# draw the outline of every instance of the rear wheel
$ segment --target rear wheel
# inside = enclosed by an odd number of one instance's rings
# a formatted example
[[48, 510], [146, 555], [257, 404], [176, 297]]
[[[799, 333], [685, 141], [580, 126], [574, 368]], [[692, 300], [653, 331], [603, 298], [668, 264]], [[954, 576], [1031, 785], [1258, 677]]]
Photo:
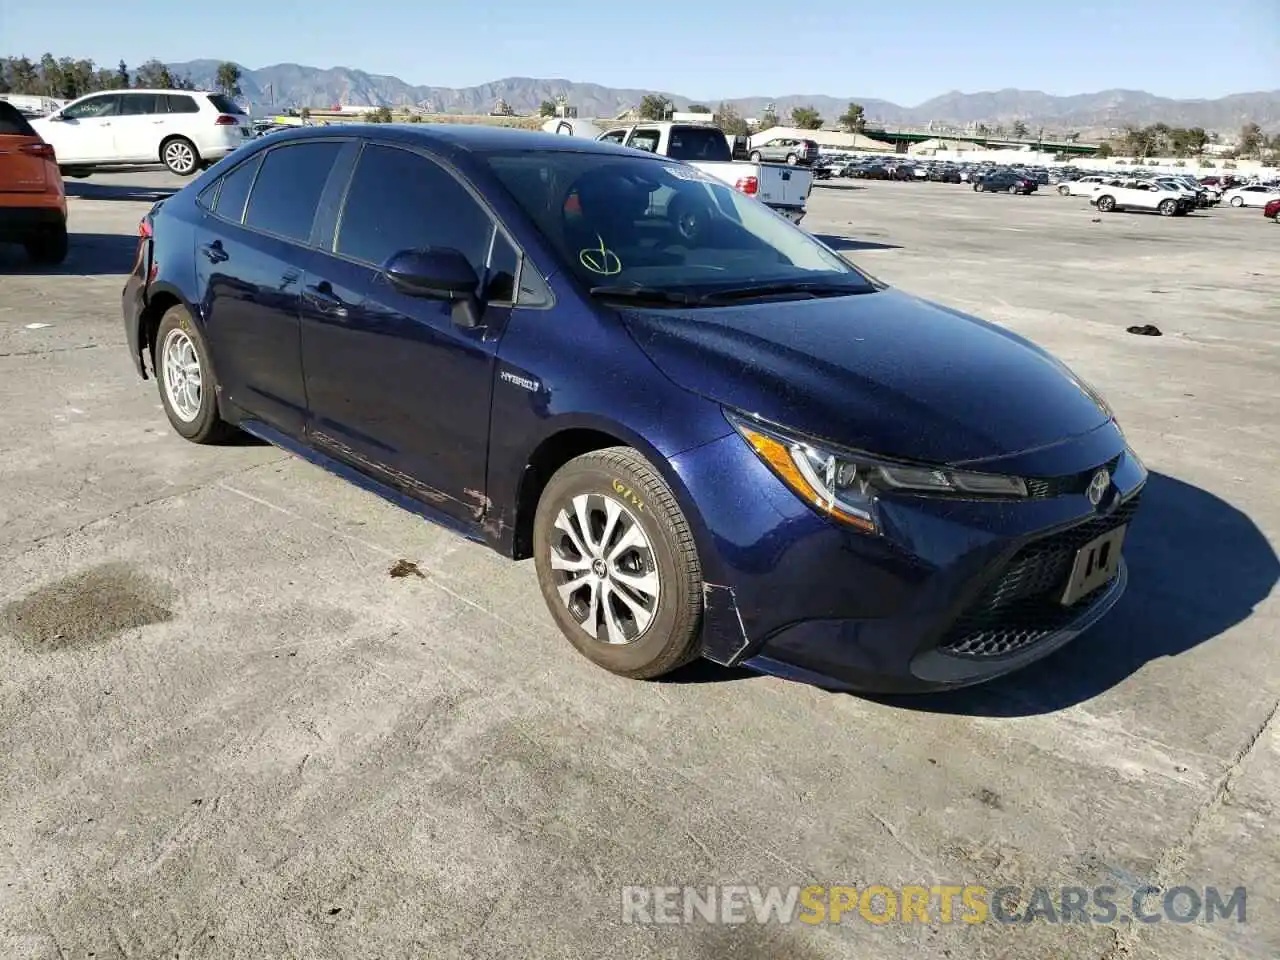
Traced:
[[1059, 194], [1063, 196], [1070, 196], [1070, 190], [1069, 186], [1065, 185], [1060, 185], [1058, 189]]
[[752, 162], [760, 162], [762, 158], [760, 151], [752, 151], [749, 158]]
[[701, 568], [689, 526], [672, 492], [653, 466], [631, 447], [613, 447], [579, 456], [562, 467], [550, 480], [539, 501], [534, 524], [535, 562], [540, 588], [554, 620], [571, 643], [590, 660], [613, 673], [634, 678], [657, 678], [697, 656], [702, 606]]
[[155, 339], [155, 365], [160, 396], [168, 419], [177, 433], [192, 442], [204, 444], [221, 442], [234, 433], [234, 429], [222, 419], [217, 408], [216, 381], [204, 338], [183, 306], [174, 306], [167, 311], [161, 320]]
[[984, 188], [981, 182], [973, 184], [973, 190], [976, 192], [983, 192]]
[[1102, 212], [1110, 212], [1114, 210], [1115, 206], [1115, 201], [1113, 197], [1109, 196], [1102, 196], [1097, 201], [1096, 205], [1098, 210]]
[[181, 137], [174, 137], [161, 144], [161, 159], [165, 166], [173, 173], [179, 176], [187, 177], [192, 175], [200, 169], [202, 161], [194, 144], [188, 139]]
[[798, 157], [794, 154], [789, 154], [786, 158], [786, 164], [793, 166], [798, 163]]
[[1008, 189], [1009, 194], [1017, 194], [1020, 192], [1020, 188], [1016, 185], [1011, 185]]
[[1159, 213], [1163, 216], [1168, 217], [1174, 216], [1178, 211], [1178, 204], [1176, 200], [1170, 199], [1166, 199], [1159, 204], [1158, 209]]
[[1244, 206], [1244, 200], [1241, 196], [1236, 196], [1231, 198], [1230, 205], [1238, 208]]
[[68, 237], [65, 225], [42, 232], [26, 240], [24, 246], [28, 256], [35, 263], [45, 265], [60, 265], [66, 258], [68, 251]]

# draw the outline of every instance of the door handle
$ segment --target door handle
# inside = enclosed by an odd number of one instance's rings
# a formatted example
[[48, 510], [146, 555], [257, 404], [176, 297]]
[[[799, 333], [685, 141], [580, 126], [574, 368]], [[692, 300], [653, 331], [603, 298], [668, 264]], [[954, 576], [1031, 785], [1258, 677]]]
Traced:
[[111, 126], [111, 122], [109, 121], [105, 121], [100, 124], [101, 127], [107, 127]]
[[305, 290], [305, 297], [314, 307], [318, 312], [340, 318], [346, 318], [349, 312], [344, 302], [333, 290], [331, 284], [327, 281], [321, 281], [317, 284], [308, 285]]
[[201, 246], [200, 251], [210, 262], [215, 264], [223, 262], [229, 259], [229, 255], [225, 251], [220, 240], [216, 240], [208, 244]]

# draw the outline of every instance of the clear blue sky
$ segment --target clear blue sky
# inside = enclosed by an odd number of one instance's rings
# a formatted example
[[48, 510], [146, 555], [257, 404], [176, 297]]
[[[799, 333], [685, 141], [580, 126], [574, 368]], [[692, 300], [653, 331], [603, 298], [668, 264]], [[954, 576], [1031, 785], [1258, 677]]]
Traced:
[[650, 0], [610, 3], [592, 0], [382, 0], [376, 3], [283, 0], [215, 5], [155, 0], [103, 3], [99, 0], [0, 0], [0, 52], [37, 56], [46, 50], [112, 65], [123, 57], [131, 66], [153, 56], [170, 62], [201, 58], [231, 59], [253, 68], [286, 61], [324, 67], [341, 65], [392, 75], [414, 84], [466, 86], [510, 76], [557, 77], [612, 86], [657, 89], [706, 100], [753, 95], [820, 94], [882, 98], [910, 106], [948, 90], [1037, 89], [1059, 95], [1122, 87], [1176, 97], [1215, 97], [1234, 92], [1280, 89], [1280, 0], [1070, 0], [1066, 4], [1037, 0], [890, 0], [883, 2], [764, 0]]

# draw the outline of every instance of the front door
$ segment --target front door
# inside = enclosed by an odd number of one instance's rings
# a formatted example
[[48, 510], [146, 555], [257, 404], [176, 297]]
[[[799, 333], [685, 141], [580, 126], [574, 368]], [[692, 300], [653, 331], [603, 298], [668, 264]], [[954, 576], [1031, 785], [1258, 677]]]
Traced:
[[63, 165], [81, 162], [107, 161], [114, 158], [114, 124], [119, 118], [120, 96], [116, 94], [99, 94], [82, 99], [46, 120], [37, 121], [33, 124], [44, 139], [54, 147], [58, 162]]
[[223, 397], [251, 416], [301, 438], [307, 409], [300, 354], [299, 308], [305, 270], [310, 256], [313, 219], [344, 143], [326, 140], [284, 144], [252, 158], [224, 175], [212, 197], [200, 196], [207, 211], [196, 235], [195, 261], [214, 364]]
[[[358, 159], [331, 247], [314, 257], [305, 277], [302, 310], [302, 352], [310, 414], [309, 434], [315, 445], [461, 520], [476, 520], [483, 511], [489, 415], [497, 342], [514, 294], [515, 249], [472, 193], [438, 162], [422, 153], [396, 146], [367, 143]], [[469, 330], [454, 323], [449, 303], [405, 295], [393, 288], [379, 269], [395, 252], [431, 247], [449, 247], [465, 253], [479, 276], [485, 305], [480, 326]]]

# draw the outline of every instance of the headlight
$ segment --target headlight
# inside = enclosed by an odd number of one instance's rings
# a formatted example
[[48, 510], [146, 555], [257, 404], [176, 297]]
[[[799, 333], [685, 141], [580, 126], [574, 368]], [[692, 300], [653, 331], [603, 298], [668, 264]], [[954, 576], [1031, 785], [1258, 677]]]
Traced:
[[879, 532], [874, 510], [877, 499], [884, 491], [972, 498], [1026, 498], [1027, 488], [1022, 478], [891, 461], [857, 451], [843, 450], [726, 412], [729, 421], [763, 461], [772, 468], [779, 478], [808, 504], [827, 515], [869, 533]]

